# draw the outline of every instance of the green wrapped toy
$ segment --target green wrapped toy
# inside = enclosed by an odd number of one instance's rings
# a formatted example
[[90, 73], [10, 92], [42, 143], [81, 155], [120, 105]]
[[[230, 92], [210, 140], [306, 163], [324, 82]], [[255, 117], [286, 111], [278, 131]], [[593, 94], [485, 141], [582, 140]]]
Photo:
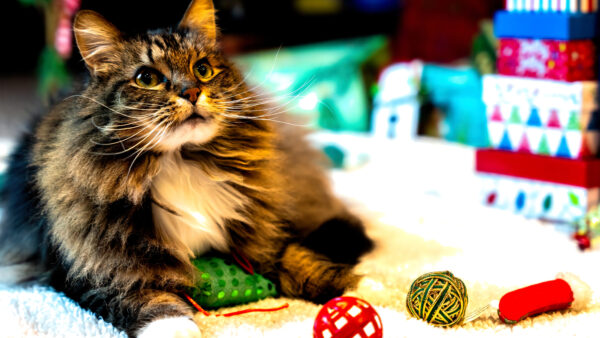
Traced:
[[272, 297], [277, 296], [277, 291], [274, 284], [259, 274], [253, 272], [251, 267], [246, 271], [236, 263], [227, 259], [215, 257], [200, 257], [191, 261], [200, 272], [200, 279], [196, 285], [196, 287], [189, 290], [189, 296], [201, 307], [205, 309], [213, 309], [230, 306], [239, 305], [264, 299], [268, 297]]

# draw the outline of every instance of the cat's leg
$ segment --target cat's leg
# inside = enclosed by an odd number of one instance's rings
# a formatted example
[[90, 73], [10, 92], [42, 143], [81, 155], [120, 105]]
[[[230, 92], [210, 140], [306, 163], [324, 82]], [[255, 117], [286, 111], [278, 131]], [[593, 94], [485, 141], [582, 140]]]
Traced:
[[151, 322], [146, 326], [141, 329], [137, 335], [140, 338], [161, 338], [165, 337], [180, 338], [192, 338], [201, 337], [198, 327], [194, 321], [188, 317], [183, 316], [179, 317], [168, 317], [156, 320]]
[[129, 337], [151, 338], [155, 337], [166, 338], [174, 338], [178, 337], [195, 338], [201, 337], [201, 331], [193, 320], [194, 312], [190, 306], [177, 294], [159, 290], [133, 290], [121, 292], [115, 290], [109, 291], [110, 287], [99, 289], [88, 289], [87, 285], [70, 282], [64, 290], [68, 296], [79, 302], [81, 306], [89, 309], [120, 329], [125, 331]]
[[201, 337], [200, 330], [194, 321], [192, 309], [178, 296], [172, 293], [154, 290], [131, 291], [123, 296], [117, 296], [111, 299], [107, 299], [108, 303], [100, 302], [98, 298], [90, 304], [86, 304], [93, 311], [101, 315], [124, 331], [131, 337], [150, 338], [196, 338]]
[[344, 217], [334, 218], [324, 223], [305, 238], [296, 238], [287, 234], [289, 229], [276, 231], [271, 226], [269, 231], [258, 231], [244, 223], [238, 223], [231, 227], [230, 234], [234, 242], [234, 247], [253, 263], [257, 264], [257, 270], [264, 274], [279, 286], [283, 295], [302, 298], [319, 303], [324, 303], [330, 299], [340, 295], [346, 290], [355, 286], [361, 278], [353, 273], [353, 268], [360, 256], [372, 249], [373, 243], [366, 235], [360, 221], [353, 216], [345, 215]]
[[133, 309], [138, 308], [139, 311], [133, 324], [128, 327], [127, 332], [130, 336], [142, 338], [197, 338], [201, 337], [200, 331], [193, 319], [193, 313], [189, 305], [184, 302], [179, 296], [170, 293], [158, 291], [144, 291], [146, 292], [136, 293], [126, 298], [123, 303], [126, 308]]
[[362, 223], [355, 217], [347, 215], [339, 218], [334, 218], [324, 223], [299, 243], [290, 244], [286, 247], [280, 260], [279, 280], [282, 293], [292, 296], [299, 297], [319, 303], [323, 303], [333, 298], [341, 295], [347, 290], [356, 286], [361, 278], [352, 271], [361, 256], [373, 248], [373, 243], [366, 235]]
[[352, 271], [353, 266], [349, 264], [337, 263], [332, 262], [328, 257], [317, 253], [301, 245], [295, 243], [287, 246], [279, 262], [278, 280], [282, 295], [301, 298], [322, 304], [335, 297], [342, 295], [344, 291], [353, 287], [358, 283], [361, 278]]

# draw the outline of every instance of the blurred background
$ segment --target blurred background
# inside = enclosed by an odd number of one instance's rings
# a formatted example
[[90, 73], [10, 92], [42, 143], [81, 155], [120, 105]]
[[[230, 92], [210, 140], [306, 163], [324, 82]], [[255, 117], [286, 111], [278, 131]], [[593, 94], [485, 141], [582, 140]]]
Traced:
[[[404, 76], [406, 95], [410, 96], [414, 90], [419, 91], [419, 106], [423, 109], [420, 133], [476, 144], [479, 135], [469, 135], [467, 131], [453, 130], [448, 124], [457, 116], [471, 113], [457, 110], [466, 109], [476, 110], [481, 107], [457, 108], [449, 88], [456, 76], [468, 78], [459, 91], [474, 86], [479, 72], [493, 72], [493, 35], [485, 29], [486, 22], [503, 1], [387, 0], [215, 0], [215, 6], [218, 10], [218, 22], [223, 34], [223, 47], [249, 74], [250, 81], [264, 84], [275, 96], [282, 97], [291, 112], [308, 116], [313, 126], [329, 130], [367, 132], [374, 128], [373, 111], [378, 90], [377, 84], [383, 70], [394, 62], [419, 60], [423, 63], [406, 64]], [[72, 43], [70, 26], [74, 13], [80, 8], [96, 10], [123, 31], [134, 32], [176, 25], [189, 4], [189, 0], [157, 1], [140, 0], [120, 1], [94, 0], [9, 0], [0, 2], [0, 11], [5, 17], [0, 23], [4, 36], [4, 47], [0, 57], [0, 135], [7, 137], [15, 135], [24, 116], [69, 90], [85, 72], [84, 63]], [[441, 76], [440, 88], [422, 88], [413, 81], [419, 81], [422, 73], [436, 80]], [[443, 65], [443, 69], [429, 68], [429, 63]], [[490, 55], [479, 56], [487, 47]], [[398, 121], [393, 124], [402, 125], [404, 121]]]
[[[331, 159], [330, 177], [336, 194], [377, 234], [379, 260], [374, 261], [368, 283], [388, 311], [404, 304], [400, 294], [408, 289], [411, 274], [449, 270], [467, 281], [471, 310], [494, 298], [506, 286], [543, 280], [561, 270], [594, 276], [594, 291], [600, 291], [597, 267], [600, 236], [600, 116], [598, 112], [598, 0], [214, 0], [222, 36], [222, 47], [246, 75], [247, 81], [267, 91], [276, 104], [313, 129], [308, 139]], [[94, 9], [126, 33], [177, 25], [191, 0], [4, 0], [0, 2], [2, 41], [0, 68], [0, 187], [10, 151], [31, 117], [74, 90], [87, 75], [84, 64], [73, 42], [71, 22], [78, 9]], [[577, 310], [551, 316], [556, 325], [545, 329], [528, 321], [521, 327], [498, 325], [499, 321], [488, 316], [493, 328], [483, 333], [538, 336], [542, 333], [590, 336], [600, 301], [596, 295], [593, 310], [567, 325], [559, 317], [578, 314]], [[395, 324], [406, 334], [417, 327], [402, 314]], [[464, 327], [476, 330], [485, 328], [484, 322]], [[385, 225], [397, 226], [402, 232], [387, 232]], [[432, 336], [429, 330], [409, 336]]]
[[[268, 91], [277, 103], [316, 131], [310, 139], [331, 158], [334, 167], [348, 173], [366, 167], [363, 191], [349, 191], [348, 195], [360, 195], [376, 186], [412, 194], [431, 194], [450, 200], [498, 207], [530, 218], [548, 219], [572, 232], [577, 228], [578, 241], [589, 239], [591, 233], [585, 217], [600, 203], [600, 181], [594, 186], [576, 186], [571, 179], [548, 181], [536, 173], [526, 177], [494, 168], [481, 169], [481, 164], [498, 163], [518, 167], [517, 153], [530, 153], [532, 163], [545, 163], [541, 155], [573, 159], [572, 165], [593, 166], [600, 142], [596, 104], [596, 20], [597, 2], [573, 0], [569, 8], [556, 5], [561, 1], [489, 0], [215, 0], [223, 48], [247, 75], [247, 81]], [[71, 22], [78, 9], [94, 9], [127, 33], [177, 25], [190, 2], [186, 0], [157, 1], [145, 0], [9, 0], [0, 2], [1, 28], [4, 33], [0, 67], [0, 173], [6, 165], [3, 161], [32, 114], [43, 111], [52, 102], [69, 92], [87, 76], [84, 64], [73, 43]], [[574, 18], [582, 25], [567, 33], [553, 29], [562, 18]], [[480, 163], [478, 148], [496, 148], [490, 158]], [[560, 98], [565, 91], [582, 100], [574, 105]], [[340, 187], [358, 187], [356, 175]], [[502, 151], [516, 153], [509, 159], [495, 160], [504, 156]], [[504, 97], [517, 87], [521, 96]], [[595, 223], [600, 234], [600, 216]], [[541, 89], [544, 99], [536, 97]]]

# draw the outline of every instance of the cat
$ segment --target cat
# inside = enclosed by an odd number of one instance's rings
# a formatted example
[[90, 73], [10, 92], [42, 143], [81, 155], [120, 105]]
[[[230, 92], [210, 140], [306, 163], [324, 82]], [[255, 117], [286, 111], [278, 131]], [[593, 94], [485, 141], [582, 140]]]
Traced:
[[94, 11], [79, 11], [73, 25], [76, 42], [91, 77], [81, 93], [65, 98], [34, 124], [32, 131], [23, 137], [11, 158], [2, 197], [5, 212], [0, 229], [0, 282], [48, 284], [133, 337], [200, 337], [193, 309], [181, 296], [181, 292], [195, 283], [198, 273], [190, 262], [193, 257], [213, 251], [245, 257], [258, 272], [275, 282], [282, 295], [322, 303], [357, 285], [360, 277], [352, 270], [362, 256], [374, 247], [362, 224], [332, 192], [323, 169], [325, 161], [304, 139], [306, 131], [280, 121], [280, 113], [244, 82], [242, 75], [220, 50], [212, 0], [192, 0], [178, 27], [135, 35], [126, 35]]

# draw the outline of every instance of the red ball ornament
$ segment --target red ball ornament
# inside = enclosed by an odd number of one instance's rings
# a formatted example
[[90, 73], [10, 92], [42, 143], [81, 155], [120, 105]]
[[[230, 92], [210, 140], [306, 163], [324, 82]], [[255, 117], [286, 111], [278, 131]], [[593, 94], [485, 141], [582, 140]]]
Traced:
[[590, 248], [591, 247], [591, 243], [590, 236], [587, 234], [576, 234], [573, 236], [576, 241], [577, 241], [579, 249], [581, 250], [585, 250]]
[[339, 297], [331, 300], [324, 305], [317, 315], [313, 329], [313, 338], [352, 338], [356, 337], [365, 338], [381, 338], [383, 335], [382, 323], [381, 319], [373, 307], [368, 303], [361, 299], [353, 297]]

